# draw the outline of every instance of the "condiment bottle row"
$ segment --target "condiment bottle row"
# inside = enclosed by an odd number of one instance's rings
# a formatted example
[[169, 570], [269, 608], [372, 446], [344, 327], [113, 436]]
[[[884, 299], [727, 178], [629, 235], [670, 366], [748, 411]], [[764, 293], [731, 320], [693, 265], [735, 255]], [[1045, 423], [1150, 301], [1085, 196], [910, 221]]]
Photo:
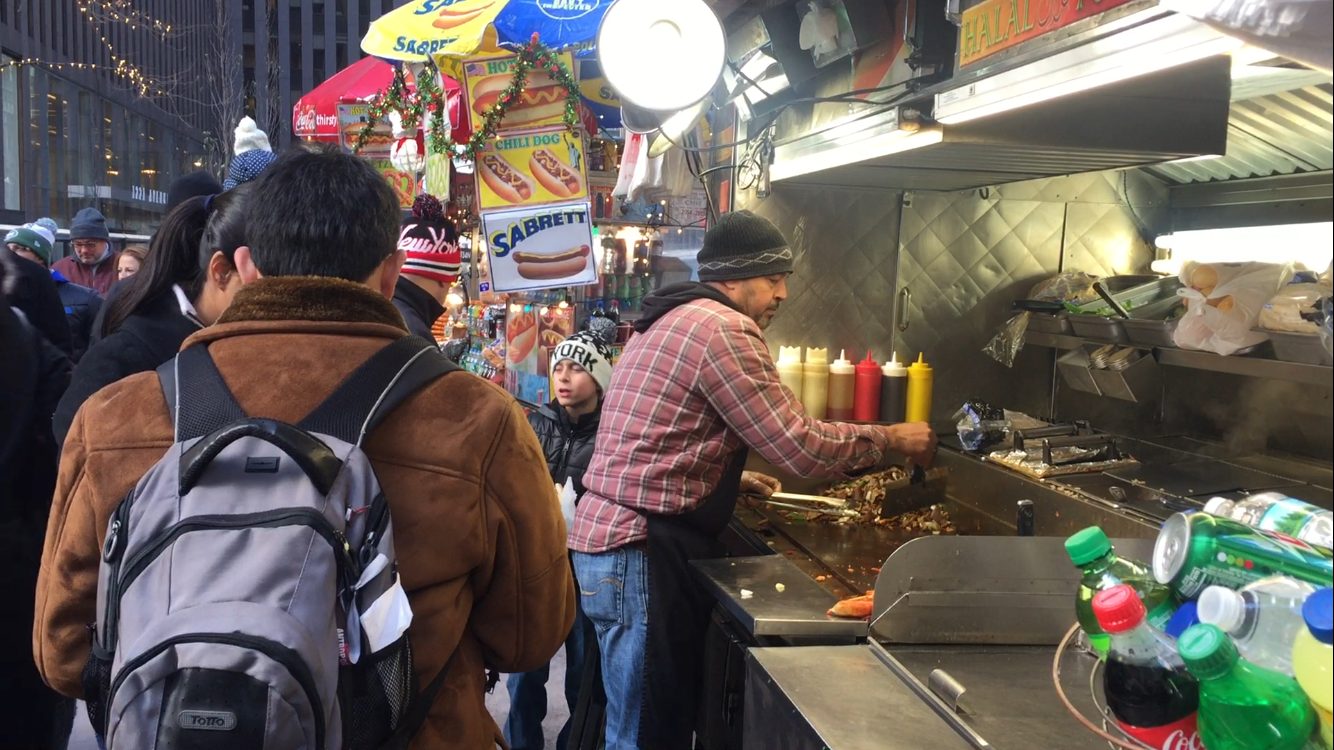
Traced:
[[781, 383], [795, 395], [808, 413], [816, 419], [896, 422], [929, 420], [932, 400], [933, 371], [922, 354], [909, 366], [900, 363], [895, 353], [882, 365], [876, 362], [870, 351], [855, 365], [846, 357], [846, 350], [841, 350], [837, 359], [830, 363], [827, 348], [807, 347], [803, 361], [803, 348], [799, 346], [780, 346], [776, 365]]

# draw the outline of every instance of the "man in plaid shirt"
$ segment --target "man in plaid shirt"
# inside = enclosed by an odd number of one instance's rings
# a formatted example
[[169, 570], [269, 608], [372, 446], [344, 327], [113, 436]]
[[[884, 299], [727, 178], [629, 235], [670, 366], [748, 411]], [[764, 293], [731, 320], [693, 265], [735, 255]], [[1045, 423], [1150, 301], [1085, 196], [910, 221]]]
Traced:
[[780, 232], [767, 220], [744, 211], [723, 215], [707, 234], [698, 256], [700, 282], [662, 287], [644, 300], [644, 313], [616, 368], [604, 402], [601, 427], [569, 539], [584, 610], [597, 627], [607, 699], [606, 748], [690, 748], [698, 695], [703, 639], [712, 602], [692, 580], [688, 560], [722, 556], [719, 540], [741, 491], [769, 494], [779, 488], [776, 479], [740, 470], [750, 448], [773, 464], [796, 475], [840, 478], [881, 465], [892, 451], [926, 464], [934, 456], [935, 436], [926, 422], [877, 426], [824, 422], [811, 418], [780, 380], [762, 333], [784, 298], [794, 255]]

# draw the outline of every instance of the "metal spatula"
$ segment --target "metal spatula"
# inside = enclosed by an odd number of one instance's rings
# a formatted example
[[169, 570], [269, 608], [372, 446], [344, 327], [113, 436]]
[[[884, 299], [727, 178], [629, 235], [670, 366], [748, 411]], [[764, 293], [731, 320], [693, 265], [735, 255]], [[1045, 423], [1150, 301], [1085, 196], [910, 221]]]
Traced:
[[923, 509], [945, 500], [948, 481], [948, 470], [940, 467], [928, 470], [919, 465], [914, 465], [907, 478], [888, 483], [881, 506], [881, 517], [891, 517], [905, 512]]

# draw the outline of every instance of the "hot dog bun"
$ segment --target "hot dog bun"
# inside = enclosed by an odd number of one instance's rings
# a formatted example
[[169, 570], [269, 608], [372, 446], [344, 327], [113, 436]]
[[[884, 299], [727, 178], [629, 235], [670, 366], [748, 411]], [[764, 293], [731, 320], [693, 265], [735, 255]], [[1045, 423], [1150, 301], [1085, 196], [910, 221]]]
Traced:
[[591, 252], [587, 244], [576, 248], [558, 253], [542, 254], [523, 252], [515, 252], [514, 259], [517, 271], [521, 277], [532, 280], [565, 278], [579, 274], [586, 268]]
[[540, 184], [554, 195], [561, 198], [570, 198], [582, 193], [584, 189], [582, 176], [560, 159], [549, 149], [541, 148], [534, 151], [529, 160], [529, 167], [532, 175]]
[[[549, 76], [534, 69], [529, 74], [527, 84], [522, 94], [506, 111], [502, 124], [506, 127], [518, 127], [548, 120], [559, 120], [564, 114], [566, 91]], [[513, 80], [508, 74], [484, 78], [473, 88], [472, 109], [479, 118], [498, 102], [502, 93]]]
[[509, 322], [510, 332], [506, 355], [508, 360], [514, 364], [519, 364], [528, 356], [538, 340], [538, 329], [535, 318], [529, 313], [524, 313], [513, 317]]
[[506, 160], [497, 154], [487, 153], [478, 158], [476, 168], [486, 185], [497, 195], [507, 202], [512, 204], [524, 202], [533, 196], [534, 186], [530, 179], [518, 171]]

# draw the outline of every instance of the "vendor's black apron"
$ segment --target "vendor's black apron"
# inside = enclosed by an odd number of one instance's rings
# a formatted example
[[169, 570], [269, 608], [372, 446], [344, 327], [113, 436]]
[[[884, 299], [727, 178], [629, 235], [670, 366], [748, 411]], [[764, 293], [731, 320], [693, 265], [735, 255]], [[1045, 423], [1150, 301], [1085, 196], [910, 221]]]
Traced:
[[723, 557], [724, 551], [720, 537], [733, 515], [748, 449], [741, 447], [732, 456], [717, 486], [692, 510], [678, 515], [647, 515], [648, 613], [644, 699], [639, 732], [639, 747], [648, 750], [689, 750], [696, 723], [705, 639], [714, 600], [697, 580], [689, 564], [691, 560]]

